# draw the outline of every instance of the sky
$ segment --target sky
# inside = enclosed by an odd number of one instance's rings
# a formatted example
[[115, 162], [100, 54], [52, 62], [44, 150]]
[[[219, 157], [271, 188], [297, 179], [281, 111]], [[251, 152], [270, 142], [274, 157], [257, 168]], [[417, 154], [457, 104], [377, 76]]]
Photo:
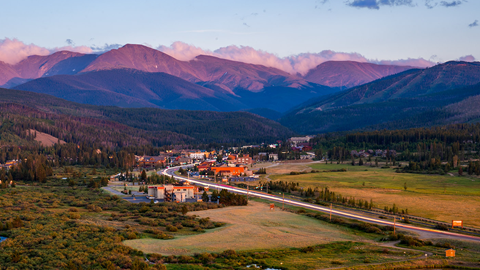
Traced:
[[271, 1], [179, 0], [175, 1], [147, 0], [127, 1], [123, 0], [81, 1], [18, 0], [14, 1], [1, 0], [3, 13], [0, 19], [0, 61], [14, 64], [32, 54], [44, 55], [59, 50], [72, 50], [86, 53], [101, 52], [127, 44], [142, 44], [165, 52], [181, 60], [189, 60], [199, 54], [208, 54], [230, 59], [277, 67], [292, 73], [298, 72], [302, 73], [320, 63], [329, 60], [351, 60], [384, 64], [427, 66], [451, 60], [480, 60], [480, 0], [323, 0]]

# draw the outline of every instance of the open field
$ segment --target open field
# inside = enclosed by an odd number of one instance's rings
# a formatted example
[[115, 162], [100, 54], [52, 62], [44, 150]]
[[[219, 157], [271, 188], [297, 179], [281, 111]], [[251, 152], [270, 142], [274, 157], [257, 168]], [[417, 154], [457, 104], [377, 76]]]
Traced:
[[172, 240], [140, 239], [124, 241], [126, 245], [149, 253], [171, 254], [175, 255], [208, 252], [220, 252], [227, 249], [242, 250], [301, 247], [328, 243], [334, 241], [345, 241], [358, 239], [358, 237], [350, 233], [348, 229], [332, 225], [303, 216], [279, 210], [270, 211], [268, 204], [256, 202], [250, 202], [248, 206], [227, 208], [196, 212], [194, 214], [203, 218], [208, 216], [211, 220], [228, 223], [226, 227], [209, 231], [203, 234], [176, 238]]
[[[302, 187], [316, 187], [320, 188], [327, 187], [331, 190], [344, 196], [352, 196], [358, 199], [368, 200], [372, 199], [378, 208], [391, 207], [394, 203], [401, 209], [408, 209], [409, 214], [430, 218], [442, 221], [449, 222], [453, 219], [464, 219], [465, 225], [480, 227], [480, 183], [480, 179], [474, 176], [460, 177], [403, 173], [397, 173], [392, 169], [385, 169], [362, 166], [352, 166], [348, 164], [317, 164], [308, 164], [313, 170], [334, 170], [345, 168], [348, 172], [331, 172], [311, 173], [298, 175], [274, 174], [269, 176], [271, 180], [276, 180], [299, 182]], [[408, 190], [403, 190], [405, 182]], [[266, 173], [275, 173], [274, 169]], [[277, 172], [281, 168], [275, 168]]]

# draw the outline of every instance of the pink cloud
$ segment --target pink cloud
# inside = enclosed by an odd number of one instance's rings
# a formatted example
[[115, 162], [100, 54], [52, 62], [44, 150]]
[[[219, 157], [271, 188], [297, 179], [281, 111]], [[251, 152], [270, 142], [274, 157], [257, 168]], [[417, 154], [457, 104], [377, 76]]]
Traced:
[[472, 62], [476, 61], [475, 57], [472, 55], [465, 55], [467, 56], [463, 56], [458, 59], [459, 61]]
[[60, 47], [49, 49], [32, 44], [26, 44], [21, 41], [13, 39], [6, 38], [2, 40], [0, 38], [0, 61], [10, 64], [15, 64], [28, 57], [32, 55], [40, 55], [45, 56], [57, 51], [67, 50], [82, 53], [90, 53], [93, 51], [91, 49], [85, 46], [75, 46], [77, 47], [70, 46]]
[[3, 40], [0, 40], [0, 61], [10, 64], [15, 64], [19, 62], [27, 57], [31, 55], [49, 55], [50, 51], [46, 49], [33, 44], [28, 45], [16, 39], [11, 40], [7, 38]]

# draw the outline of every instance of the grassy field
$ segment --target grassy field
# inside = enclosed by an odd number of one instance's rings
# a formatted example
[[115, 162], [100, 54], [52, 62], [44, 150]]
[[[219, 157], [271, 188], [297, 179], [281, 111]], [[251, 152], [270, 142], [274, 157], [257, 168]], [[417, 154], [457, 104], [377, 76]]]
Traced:
[[149, 253], [158, 253], [165, 255], [191, 254], [205, 252], [220, 252], [227, 249], [242, 250], [300, 247], [328, 243], [334, 241], [347, 241], [359, 239], [347, 229], [326, 223], [303, 216], [279, 210], [270, 211], [268, 203], [250, 202], [248, 206], [227, 208], [196, 212], [194, 214], [203, 218], [208, 217], [212, 220], [228, 223], [227, 227], [208, 231], [204, 234], [182, 237], [171, 240], [143, 239], [129, 240], [125, 242], [126, 245]]
[[[352, 166], [348, 164], [325, 164], [316, 163], [307, 165], [313, 170], [334, 170], [345, 168], [348, 172], [326, 172], [295, 175], [277, 174], [283, 165], [267, 170], [270, 179], [277, 180], [299, 182], [302, 187], [316, 187], [320, 188], [327, 187], [331, 190], [344, 196], [353, 196], [357, 199], [373, 200], [377, 208], [390, 207], [395, 203], [401, 209], [408, 209], [409, 214], [411, 214], [434, 219], [449, 222], [453, 219], [462, 219], [467, 226], [480, 227], [480, 181], [476, 176], [470, 176], [462, 177], [446, 175], [429, 175], [402, 173], [397, 173], [392, 169], [385, 169], [363, 166]], [[406, 182], [407, 190], [403, 189]]]

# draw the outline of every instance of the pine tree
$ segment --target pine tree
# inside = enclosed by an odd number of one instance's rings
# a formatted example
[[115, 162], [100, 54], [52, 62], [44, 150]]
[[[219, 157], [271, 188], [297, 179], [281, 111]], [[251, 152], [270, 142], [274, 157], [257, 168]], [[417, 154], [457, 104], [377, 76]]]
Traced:
[[206, 191], [204, 191], [202, 195], [202, 201], [204, 202], [208, 202], [209, 201], [209, 197]]

